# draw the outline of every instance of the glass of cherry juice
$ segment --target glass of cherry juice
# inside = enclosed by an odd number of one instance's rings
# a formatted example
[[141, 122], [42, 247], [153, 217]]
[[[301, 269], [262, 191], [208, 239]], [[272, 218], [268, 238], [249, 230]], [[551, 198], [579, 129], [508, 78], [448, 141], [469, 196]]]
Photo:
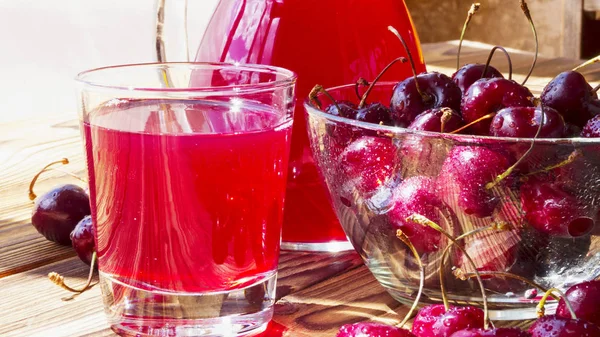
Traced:
[[87, 71], [78, 75], [79, 112], [88, 168], [92, 216], [95, 228], [100, 283], [106, 312], [113, 331], [123, 335], [182, 336], [224, 335], [233, 336], [263, 330], [272, 316], [292, 125], [293, 121], [295, 73], [278, 67], [215, 63], [164, 63], [116, 66]]

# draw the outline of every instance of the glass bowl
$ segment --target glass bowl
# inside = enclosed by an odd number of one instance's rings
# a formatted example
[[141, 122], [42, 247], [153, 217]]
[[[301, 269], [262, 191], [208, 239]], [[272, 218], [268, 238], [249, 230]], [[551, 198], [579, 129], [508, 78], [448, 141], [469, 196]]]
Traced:
[[[310, 143], [319, 170], [327, 185], [335, 211], [351, 243], [380, 284], [399, 302], [411, 304], [417, 294], [421, 270], [416, 259], [404, 242], [397, 237], [399, 229], [408, 238], [417, 251], [424, 266], [424, 289], [420, 304], [442, 303], [441, 280], [445, 284], [447, 298], [453, 303], [482, 305], [482, 295], [473, 271], [480, 271], [492, 319], [508, 320], [536, 318], [535, 307], [544, 289], [555, 287], [563, 290], [576, 283], [597, 278], [600, 274], [600, 225], [597, 220], [600, 207], [600, 139], [571, 138], [553, 139], [502, 138], [418, 131], [357, 121], [329, 114], [322, 110], [332, 102], [320, 94], [315, 101], [305, 100]], [[379, 83], [371, 93], [367, 101], [388, 104], [395, 83]], [[353, 84], [327, 89], [336, 101], [348, 100], [358, 102]], [[457, 242], [451, 247], [449, 238], [428, 224], [427, 219], [436, 224]], [[557, 303], [549, 301], [546, 312], [552, 313]], [[512, 167], [511, 173], [502, 179], [497, 177]], [[464, 248], [466, 256], [457, 246]]]

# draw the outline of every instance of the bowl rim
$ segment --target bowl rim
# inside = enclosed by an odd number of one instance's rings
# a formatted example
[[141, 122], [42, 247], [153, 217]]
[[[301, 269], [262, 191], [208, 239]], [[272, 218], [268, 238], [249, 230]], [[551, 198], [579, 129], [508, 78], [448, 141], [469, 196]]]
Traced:
[[[367, 122], [359, 121], [344, 117], [332, 115], [325, 112], [313, 104], [309, 96], [304, 99], [303, 105], [307, 115], [312, 115], [333, 121], [365, 129], [387, 133], [391, 133], [394, 135], [405, 134], [426, 137], [445, 138], [460, 142], [473, 143], [477, 143], [481, 141], [488, 141], [518, 143], [531, 143], [533, 142], [543, 144], [600, 144], [600, 138], [587, 138], [581, 137], [559, 138], [538, 138], [504, 137], [462, 134], [453, 134], [429, 131], [414, 130], [403, 127], [395, 126], [380, 125]], [[345, 84], [324, 89], [330, 92], [344, 90], [349, 88], [353, 89], [356, 84]], [[399, 82], [384, 81], [376, 83], [376, 86], [394, 86]], [[319, 93], [319, 98], [323, 95]]]

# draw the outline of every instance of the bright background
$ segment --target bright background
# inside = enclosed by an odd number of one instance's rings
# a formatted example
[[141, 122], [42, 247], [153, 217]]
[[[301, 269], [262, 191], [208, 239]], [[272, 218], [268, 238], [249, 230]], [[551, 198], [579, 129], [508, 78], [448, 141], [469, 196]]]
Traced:
[[[82, 70], [108, 65], [156, 61], [154, 40], [156, 5], [154, 0], [0, 0], [0, 123], [30, 118], [44, 114], [71, 114], [76, 117], [76, 96], [73, 78]], [[188, 33], [192, 60], [217, 0], [188, 0]], [[174, 29], [165, 31], [167, 41], [174, 42], [166, 48], [174, 52], [168, 55], [170, 61], [181, 60], [186, 57], [182, 53], [184, 42], [177, 39], [182, 35], [176, 30], [183, 27], [181, 17], [183, 0], [166, 0], [173, 10], [167, 11], [165, 20], [168, 28]]]

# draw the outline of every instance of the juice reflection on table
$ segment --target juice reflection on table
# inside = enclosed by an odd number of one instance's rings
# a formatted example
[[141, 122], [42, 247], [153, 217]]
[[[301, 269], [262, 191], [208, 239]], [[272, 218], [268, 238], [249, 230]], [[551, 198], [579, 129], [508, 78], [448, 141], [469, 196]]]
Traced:
[[[388, 25], [394, 26], [405, 38], [415, 58], [417, 73], [425, 70], [417, 36], [404, 2], [399, 0], [221, 0], [205, 33], [196, 57], [196, 61], [212, 61], [269, 64], [287, 68], [298, 74], [297, 91], [296, 96], [300, 102], [306, 98], [311, 88], [317, 83], [327, 87], [355, 82], [360, 76], [371, 81], [392, 59], [406, 55], [401, 44], [387, 29]], [[302, 104], [297, 102], [296, 107], [285, 204], [282, 248], [310, 250], [338, 250], [351, 248], [331, 206], [328, 194], [315, 165], [310, 149]], [[410, 65], [404, 64], [392, 67], [382, 80], [399, 81], [411, 75]]]

